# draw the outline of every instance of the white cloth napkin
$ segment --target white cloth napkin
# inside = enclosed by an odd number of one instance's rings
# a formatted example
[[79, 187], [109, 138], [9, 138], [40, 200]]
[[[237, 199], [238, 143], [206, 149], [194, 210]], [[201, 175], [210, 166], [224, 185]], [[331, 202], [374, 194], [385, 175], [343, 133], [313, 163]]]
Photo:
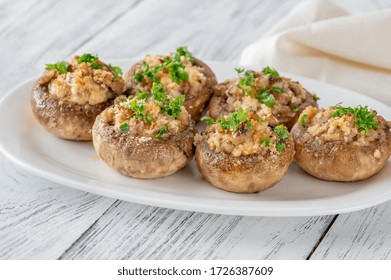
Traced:
[[301, 3], [284, 18], [271, 30], [259, 40], [245, 49], [241, 56], [240, 64], [257, 67], [269, 65], [283, 71], [313, 78], [342, 86], [373, 97], [391, 106], [391, 9], [359, 14], [350, 14], [329, 1], [323, 0], [309, 0]]

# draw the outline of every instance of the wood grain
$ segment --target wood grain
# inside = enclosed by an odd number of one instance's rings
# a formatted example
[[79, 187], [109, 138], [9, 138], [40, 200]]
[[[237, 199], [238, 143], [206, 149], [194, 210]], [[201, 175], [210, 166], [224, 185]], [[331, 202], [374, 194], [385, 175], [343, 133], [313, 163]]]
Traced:
[[61, 258], [66, 259], [305, 259], [331, 220], [332, 216], [305, 218], [273, 218], [214, 215], [181, 211], [137, 205], [124, 202], [116, 202]]
[[317, 248], [310, 259], [391, 259], [391, 201], [375, 207], [352, 213], [340, 215]]
[[0, 259], [56, 259], [85, 231], [98, 219], [115, 200], [101, 197], [87, 193], [74, 190], [24, 173], [17, 167], [4, 161], [1, 156], [0, 161], [0, 167], [2, 171], [0, 178], [2, 183], [0, 190]]

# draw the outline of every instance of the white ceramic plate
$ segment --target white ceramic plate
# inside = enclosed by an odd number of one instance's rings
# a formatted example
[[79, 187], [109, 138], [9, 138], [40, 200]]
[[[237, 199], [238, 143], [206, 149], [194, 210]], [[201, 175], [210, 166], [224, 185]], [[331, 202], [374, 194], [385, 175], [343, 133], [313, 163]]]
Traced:
[[[182, 170], [171, 176], [162, 179], [142, 180], [125, 177], [113, 171], [98, 158], [91, 143], [80, 143], [58, 139], [44, 130], [34, 118], [30, 108], [30, 93], [35, 77], [12, 90], [0, 101], [0, 150], [15, 163], [34, 174], [77, 189], [110, 197], [137, 203], [184, 210], [212, 213], [255, 216], [304, 216], [333, 214], [353, 211], [376, 205], [391, 199], [391, 159], [380, 173], [365, 181], [354, 183], [338, 183], [321, 181], [306, 174], [293, 163], [283, 180], [273, 187], [263, 192], [255, 194], [235, 194], [216, 189], [202, 179], [193, 162]], [[374, 108], [387, 119], [391, 119], [391, 108], [378, 101], [354, 92], [306, 78], [288, 75], [300, 81], [311, 92], [315, 91], [320, 98], [320, 106], [330, 106], [342, 101], [346, 105], [367, 105]], [[219, 82], [235, 76], [234, 65], [215, 62], [209, 62], [210, 67], [216, 72]], [[127, 70], [136, 60], [117, 60], [111, 62]]]

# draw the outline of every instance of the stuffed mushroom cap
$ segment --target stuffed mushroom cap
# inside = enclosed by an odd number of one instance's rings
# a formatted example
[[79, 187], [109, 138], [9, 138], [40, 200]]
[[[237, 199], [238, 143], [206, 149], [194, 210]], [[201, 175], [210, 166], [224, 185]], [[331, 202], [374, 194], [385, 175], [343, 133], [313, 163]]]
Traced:
[[174, 173], [182, 168], [191, 161], [194, 153], [193, 143], [195, 132], [194, 123], [183, 105], [184, 95], [173, 99], [166, 96], [162, 99], [158, 95], [150, 96], [145, 92], [140, 92], [135, 96], [122, 96], [116, 99], [113, 105], [102, 112], [97, 118], [92, 130], [94, 147], [97, 153], [106, 164], [123, 175], [143, 179], [164, 177]]
[[150, 91], [157, 84], [161, 84], [169, 96], [175, 98], [184, 94], [185, 98], [184, 106], [194, 121], [198, 121], [203, 111], [213, 92], [213, 88], [217, 83], [216, 77], [212, 70], [202, 61], [194, 57], [187, 49], [187, 47], [179, 47], [176, 52], [166, 56], [158, 55], [154, 56], [148, 55], [143, 60], [138, 62], [130, 68], [125, 77], [128, 94], [137, 94], [137, 89], [144, 91]]
[[273, 128], [264, 119], [260, 119], [255, 112], [250, 112], [240, 109], [227, 117], [222, 117], [217, 122], [210, 118], [208, 121], [210, 125], [203, 134], [198, 134], [195, 139], [196, 151], [195, 158], [197, 167], [204, 178], [215, 187], [225, 190], [238, 193], [252, 193], [264, 190], [274, 185], [282, 179], [294, 157], [294, 146], [292, 138], [285, 126], [279, 125]]
[[372, 176], [381, 170], [386, 163], [391, 154], [391, 136], [390, 129], [391, 125], [375, 112], [367, 109], [369, 108], [360, 106], [354, 108], [339, 105], [325, 109], [318, 109], [313, 107], [309, 107], [303, 111], [298, 121], [292, 129], [291, 133], [295, 142], [296, 152], [295, 159], [298, 165], [306, 172], [311, 175], [320, 179], [329, 181], [352, 182], [366, 179]]
[[122, 73], [120, 68], [106, 64], [99, 60], [97, 56], [93, 56], [85, 53], [82, 57], [74, 56], [69, 63], [64, 61], [53, 64], [47, 64], [46, 71], [34, 85], [32, 90], [31, 99], [31, 104], [32, 110], [36, 118], [45, 129], [58, 137], [71, 140], [79, 140], [88, 141], [92, 139], [91, 130], [96, 117], [100, 113], [106, 108], [112, 104], [115, 97], [123, 94], [125, 87], [125, 82], [120, 76]]
[[256, 111], [259, 116], [264, 118], [272, 125], [284, 124], [289, 130], [293, 126], [301, 112], [308, 106], [313, 106], [317, 107], [317, 96], [310, 93], [298, 82], [293, 81], [289, 78], [281, 77], [275, 69], [267, 67], [261, 72], [239, 69], [235, 69], [238, 73], [239, 77], [223, 82], [214, 88], [214, 94], [209, 103], [209, 114], [212, 118], [217, 119], [223, 116], [226, 116], [240, 108], [247, 110]]

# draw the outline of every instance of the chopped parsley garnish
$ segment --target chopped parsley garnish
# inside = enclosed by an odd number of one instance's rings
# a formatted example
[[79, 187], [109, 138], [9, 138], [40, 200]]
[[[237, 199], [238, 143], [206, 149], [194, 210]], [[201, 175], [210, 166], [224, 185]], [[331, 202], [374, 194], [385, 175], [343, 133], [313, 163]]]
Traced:
[[207, 125], [208, 126], [209, 126], [216, 123], [216, 121], [212, 118], [208, 116], [204, 116], [199, 120], [204, 121], [206, 121]]
[[368, 133], [370, 129], [375, 129], [379, 128], [379, 126], [374, 119], [376, 115], [376, 113], [369, 110], [367, 106], [364, 106], [364, 107], [360, 105], [356, 107], [344, 107], [340, 105], [338, 105], [331, 107], [335, 110], [332, 114], [332, 118], [338, 117], [345, 116], [343, 115], [351, 114], [355, 116], [356, 120], [354, 123], [359, 129], [360, 133], [364, 135]]
[[265, 147], [269, 147], [271, 140], [269, 137], [263, 137], [265, 138], [261, 139], [261, 145], [262, 143]]
[[60, 74], [64, 74], [67, 73], [68, 69], [68, 67], [69, 63], [65, 61], [60, 61], [53, 64], [46, 64], [45, 70], [50, 70], [54, 69], [58, 71]]
[[276, 150], [281, 153], [285, 148], [285, 144], [281, 142], [277, 142], [276, 145]]
[[159, 131], [155, 136], [155, 138], [158, 138], [165, 134], [167, 134], [169, 132], [168, 129], [168, 125], [166, 124], [164, 124], [164, 127], [159, 130]]
[[148, 65], [144, 60], [141, 68], [142, 72], [141, 73], [139, 72], [135, 74], [134, 78], [137, 83], [142, 82], [144, 78], [144, 75], [151, 76], [151, 74], [149, 72], [149, 67]]
[[177, 52], [166, 58], [163, 63], [151, 69], [150, 70], [148, 65], [144, 60], [141, 68], [142, 72], [139, 72], [134, 75], [134, 80], [138, 83], [142, 82], [145, 76], [150, 79], [157, 83], [161, 83], [160, 82], [157, 76], [157, 73], [164, 68], [168, 70], [170, 74], [171, 78], [175, 83], [179, 84], [188, 80], [189, 78], [189, 73], [185, 71], [185, 66], [181, 59], [182, 56], [186, 57], [192, 64], [194, 62], [194, 58], [191, 53], [187, 49], [187, 47], [180, 47], [175, 51]]
[[147, 122], [147, 123], [151, 123], [153, 120], [153, 119], [149, 114], [145, 114], [145, 116], [144, 117]]
[[305, 114], [300, 118], [299, 123], [299, 124], [303, 126], [307, 124], [308, 119], [308, 115]]
[[299, 109], [298, 108], [295, 104], [292, 103], [290, 107], [292, 112], [296, 113], [296, 111], [297, 113]]
[[123, 73], [121, 68], [117, 66], [112, 66], [114, 65], [109, 64], [109, 68], [115, 73], [114, 80], [115, 81], [116, 81], [121, 77]]
[[283, 88], [279, 87], [276, 87], [274, 86], [270, 88], [269, 91], [270, 92], [282, 93], [283, 92]]
[[263, 73], [264, 75], [272, 78], [276, 78], [280, 76], [279, 75], [278, 71], [273, 68], [272, 68], [268, 66], [264, 68]]
[[136, 73], [134, 77], [134, 80], [139, 83], [142, 82], [143, 78], [144, 80], [144, 75], [141, 73]]
[[274, 130], [275, 134], [276, 134], [283, 140], [289, 137], [289, 135], [290, 135], [288, 130], [287, 129], [284, 125], [279, 125], [275, 127], [274, 126]]
[[264, 104], [270, 108], [274, 108], [276, 101], [274, 95], [272, 94], [273, 92], [277, 93], [281, 93], [283, 92], [283, 88], [279, 87], [274, 87], [274, 86], [269, 89], [265, 88], [260, 88], [256, 97], [260, 102]]
[[151, 90], [153, 100], [160, 101], [162, 102], [166, 100], [167, 99], [167, 95], [164, 89], [164, 85], [159, 82], [153, 82]]
[[175, 55], [175, 58], [178, 60], [180, 60], [180, 57], [184, 56], [185, 57], [192, 63], [194, 63], [195, 60], [191, 52], [188, 51], [188, 47], [187, 46], [184, 46], [177, 48]]
[[243, 122], [250, 130], [252, 127], [251, 123], [247, 120], [247, 116], [249, 112], [242, 109], [239, 109], [231, 114], [228, 118], [224, 117], [222, 117], [218, 120], [218, 124], [219, 122], [221, 128], [226, 131], [230, 129], [234, 132], [238, 130], [239, 127]]
[[135, 99], [134, 99], [129, 103], [129, 107], [133, 112], [137, 118], [142, 119], [144, 118], [144, 114], [143, 113], [145, 110], [145, 105], [144, 103], [140, 103]]
[[135, 97], [139, 100], [146, 100], [148, 98], [149, 94], [148, 92], [144, 92], [139, 89], [136, 89], [137, 93], [137, 97]]
[[179, 60], [175, 60], [171, 58], [167, 60], [166, 59], [165, 66], [168, 69], [172, 79], [175, 83], [179, 84], [189, 79], [189, 75], [188, 72], [185, 72], [185, 65]]
[[315, 101], [321, 100], [320, 99], [315, 92], [314, 94], [313, 92], [312, 96]]
[[237, 87], [241, 89], [243, 92], [245, 96], [246, 96], [250, 95], [253, 88], [254, 88], [254, 84], [256, 80], [254, 73], [250, 71], [238, 68], [235, 68], [235, 69], [238, 74], [240, 78], [238, 84], [237, 82]]
[[275, 107], [276, 101], [273, 95], [271, 93], [270, 94], [266, 88], [262, 88], [258, 90], [258, 94], [256, 97], [260, 102], [271, 108]]
[[170, 99], [169, 103], [167, 104], [162, 104], [162, 109], [169, 115], [174, 117], [178, 117], [178, 116], [181, 112], [181, 107], [183, 104], [185, 100], [185, 96], [180, 96], [174, 99]]
[[125, 122], [121, 124], [120, 127], [119, 127], [122, 133], [126, 133], [129, 129], [129, 127], [128, 122]]
[[101, 69], [103, 66], [103, 64], [99, 63], [99, 59], [98, 55], [96, 55], [94, 56], [88, 53], [84, 54], [78, 59], [78, 64], [80, 64], [84, 62], [90, 64], [91, 68], [96, 69]]

